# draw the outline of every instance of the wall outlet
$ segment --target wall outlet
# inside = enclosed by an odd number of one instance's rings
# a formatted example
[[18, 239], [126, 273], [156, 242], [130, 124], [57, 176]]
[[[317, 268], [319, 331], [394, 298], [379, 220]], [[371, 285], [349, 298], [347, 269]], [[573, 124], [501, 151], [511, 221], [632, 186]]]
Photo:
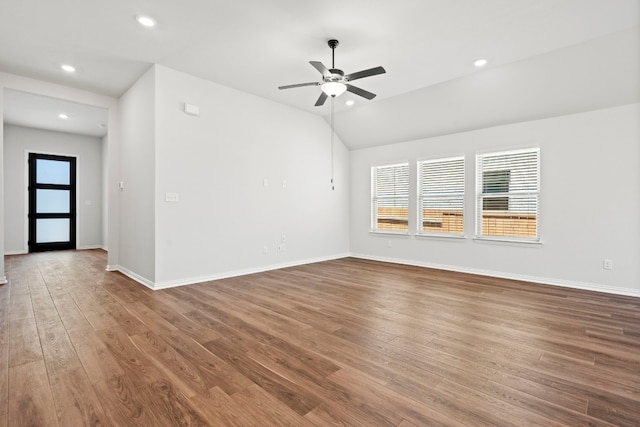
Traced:
[[168, 192], [166, 193], [165, 194], [165, 201], [168, 202], [178, 202], [179, 200], [179, 195], [178, 193]]
[[276, 251], [280, 253], [281, 251], [282, 253], [283, 247], [283, 246], [284, 245], [280, 244], [276, 246]]
[[286, 236], [284, 233], [281, 237], [281, 243], [286, 243], [287, 239], [286, 240]]
[[603, 269], [608, 270], [612, 270], [613, 268], [613, 260], [609, 259], [604, 259], [603, 262]]

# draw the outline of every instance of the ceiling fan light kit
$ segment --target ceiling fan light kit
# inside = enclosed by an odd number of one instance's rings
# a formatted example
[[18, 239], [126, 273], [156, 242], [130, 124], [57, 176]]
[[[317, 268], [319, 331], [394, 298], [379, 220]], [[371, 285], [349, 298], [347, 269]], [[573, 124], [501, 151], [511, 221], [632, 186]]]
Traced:
[[280, 86], [279, 89], [287, 89], [308, 86], [320, 86], [322, 92], [314, 106], [322, 106], [329, 96], [333, 98], [337, 97], [347, 91], [365, 98], [369, 100], [373, 99], [376, 95], [358, 87], [352, 85], [348, 82], [358, 79], [385, 73], [385, 69], [381, 66], [345, 75], [342, 70], [335, 68], [335, 49], [339, 44], [338, 40], [332, 39], [328, 41], [328, 45], [332, 50], [332, 68], [327, 68], [322, 62], [316, 61], [310, 61], [310, 64], [322, 74], [322, 81]]
[[331, 81], [321, 84], [321, 90], [329, 96], [334, 97], [340, 96], [342, 94], [347, 90], [347, 86], [344, 83]]

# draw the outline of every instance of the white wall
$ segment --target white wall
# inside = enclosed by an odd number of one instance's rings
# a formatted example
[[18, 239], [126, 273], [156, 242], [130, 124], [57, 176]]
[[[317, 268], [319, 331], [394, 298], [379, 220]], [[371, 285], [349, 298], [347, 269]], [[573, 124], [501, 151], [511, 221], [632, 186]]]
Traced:
[[[322, 118], [280, 104], [160, 66], [156, 66], [156, 184], [156, 283], [160, 287], [273, 268], [316, 260], [345, 256], [349, 251], [348, 151], [336, 137], [335, 143], [335, 192], [330, 187], [330, 130]], [[200, 106], [200, 117], [188, 116], [182, 111], [184, 102]], [[179, 202], [165, 202], [166, 192], [179, 193]], [[276, 252], [283, 235], [287, 236], [283, 251]]]
[[[518, 278], [555, 284], [640, 296], [640, 171], [640, 103], [624, 106], [425, 139], [360, 150], [351, 151], [351, 251], [355, 256], [499, 276]], [[414, 178], [416, 159], [444, 157], [464, 153], [466, 161], [465, 239], [402, 237], [370, 233], [370, 166], [388, 161], [409, 160]], [[474, 239], [475, 154], [479, 153], [527, 147], [541, 147], [541, 212], [540, 225], [541, 245], [479, 242]], [[614, 268], [610, 271], [602, 269], [603, 258], [613, 259]], [[413, 178], [410, 203], [415, 206], [416, 184]], [[415, 214], [411, 226], [415, 230]]]
[[155, 172], [155, 140], [156, 136], [155, 107], [155, 93], [156, 89], [155, 68], [151, 67], [121, 98], [120, 102], [122, 147], [118, 159], [120, 166], [118, 181], [123, 182], [123, 190], [118, 190], [119, 202], [119, 262], [117, 266], [109, 266], [120, 270], [143, 282], [153, 283], [155, 279], [155, 192], [154, 188]]
[[104, 250], [108, 250], [108, 210], [108, 200], [109, 196], [108, 192], [109, 186], [109, 176], [108, 172], [109, 168], [108, 140], [109, 138], [107, 134], [101, 140], [101, 153], [103, 177], [102, 182], [102, 219], [103, 217], [102, 226], [102, 247]]
[[[2, 207], [0, 217], [0, 230], [3, 234], [0, 240], [0, 252], [3, 256], [0, 262], [0, 285], [8, 282], [5, 274], [4, 261], [4, 254], [5, 250], [4, 245], [4, 205], [5, 207], [4, 197], [4, 126], [0, 126], [0, 160], [1, 158], [0, 165], [2, 165], [3, 173], [0, 173], [0, 204]], [[0, 122], [4, 120], [4, 81], [2, 74], [0, 74]]]
[[27, 187], [28, 183], [26, 153], [31, 152], [62, 155], [77, 157], [77, 240], [76, 245], [78, 249], [99, 247], [103, 245], [102, 234], [103, 212], [102, 208], [103, 200], [102, 142], [101, 138], [8, 125], [4, 125], [4, 195], [5, 199], [4, 214], [4, 237], [5, 253], [27, 253]]

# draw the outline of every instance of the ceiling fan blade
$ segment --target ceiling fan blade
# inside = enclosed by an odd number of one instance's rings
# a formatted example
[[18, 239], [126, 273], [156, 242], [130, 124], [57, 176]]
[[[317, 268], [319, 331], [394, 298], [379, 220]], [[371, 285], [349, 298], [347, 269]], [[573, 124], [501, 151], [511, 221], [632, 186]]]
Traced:
[[280, 86], [277, 88], [281, 90], [283, 89], [287, 89], [300, 87], [311, 86], [316, 86], [320, 84], [321, 83], [315, 82], [311, 82], [307, 83], [294, 84], [290, 85]]
[[309, 63], [320, 72], [323, 76], [327, 76], [327, 77], [331, 75], [330, 71], [326, 68], [322, 62], [316, 61], [310, 61]]
[[355, 94], [370, 100], [377, 96], [375, 94], [349, 84], [346, 84], [347, 90], [348, 91]]
[[325, 102], [328, 96], [325, 92], [321, 92], [321, 94], [315, 104], [315, 106], [322, 106]]
[[346, 75], [345, 78], [346, 80], [351, 81], [362, 78], [380, 74], [386, 73], [386, 70], [381, 66], [373, 68], [369, 69], [368, 69]]

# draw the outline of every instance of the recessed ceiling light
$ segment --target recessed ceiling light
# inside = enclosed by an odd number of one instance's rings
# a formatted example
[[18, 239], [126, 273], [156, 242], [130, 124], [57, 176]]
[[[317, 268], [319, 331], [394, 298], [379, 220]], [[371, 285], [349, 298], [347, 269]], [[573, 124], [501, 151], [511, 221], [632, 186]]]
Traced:
[[64, 113], [59, 113], [58, 116], [60, 119], [64, 119], [65, 120], [69, 118], [68, 114]]
[[61, 69], [67, 72], [72, 73], [76, 71], [76, 69], [74, 66], [67, 64], [63, 64], [62, 66], [61, 64]]
[[138, 23], [145, 27], [153, 27], [156, 25], [156, 21], [152, 18], [148, 16], [141, 15], [137, 15], [135, 18]]
[[355, 102], [353, 101], [355, 100], [348, 100], [344, 103], [348, 106], [353, 106]]
[[483, 67], [489, 62], [485, 59], [479, 59], [475, 61], [474, 61], [473, 65], [476, 67], [481, 68], [479, 67]]

